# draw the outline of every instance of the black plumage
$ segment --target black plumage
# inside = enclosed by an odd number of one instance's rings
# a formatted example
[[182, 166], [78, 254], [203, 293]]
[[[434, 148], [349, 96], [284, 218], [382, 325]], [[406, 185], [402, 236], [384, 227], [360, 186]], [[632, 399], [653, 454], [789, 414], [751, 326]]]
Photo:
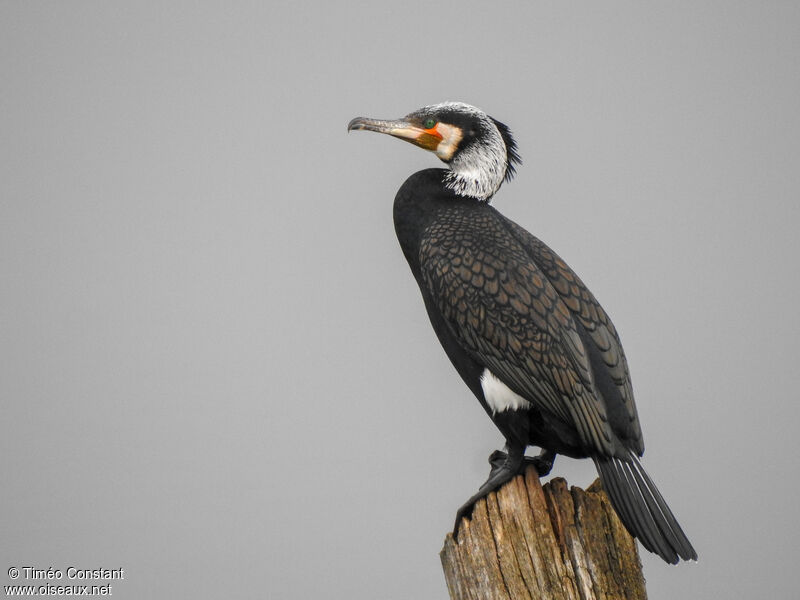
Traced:
[[[430, 320], [449, 359], [506, 439], [506, 453], [493, 453], [490, 478], [458, 512], [454, 533], [462, 517], [470, 514], [474, 502], [505, 483], [532, 461], [542, 475], [548, 472], [556, 454], [593, 459], [612, 503], [628, 530], [649, 550], [671, 563], [696, 558], [696, 553], [638, 459], [645, 451], [627, 364], [618, 335], [610, 318], [576, 274], [544, 243], [496, 211], [488, 202], [519, 160], [509, 128], [473, 107], [456, 102], [422, 108], [399, 122], [354, 118], [348, 129], [368, 129], [394, 135], [434, 152], [452, 168], [428, 169], [411, 175], [398, 191], [394, 205], [394, 222], [401, 247], [419, 286]], [[526, 446], [539, 446], [543, 454], [533, 459], [524, 457]]]

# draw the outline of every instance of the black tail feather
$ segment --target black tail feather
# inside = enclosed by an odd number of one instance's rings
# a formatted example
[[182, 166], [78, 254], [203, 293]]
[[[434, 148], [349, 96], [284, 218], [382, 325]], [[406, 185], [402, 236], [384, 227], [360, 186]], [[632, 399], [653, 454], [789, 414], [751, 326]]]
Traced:
[[593, 457], [603, 484], [612, 504], [629, 532], [640, 541], [646, 549], [659, 555], [668, 563], [674, 564], [681, 560], [697, 560], [697, 554], [658, 490], [635, 455], [631, 453], [626, 460], [615, 457]]

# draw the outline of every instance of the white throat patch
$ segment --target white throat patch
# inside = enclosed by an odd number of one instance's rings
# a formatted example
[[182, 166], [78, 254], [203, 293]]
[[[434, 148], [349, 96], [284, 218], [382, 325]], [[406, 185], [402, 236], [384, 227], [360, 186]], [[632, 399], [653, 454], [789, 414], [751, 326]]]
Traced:
[[498, 190], [503, 181], [506, 174], [506, 146], [499, 132], [492, 122], [491, 132], [486, 139], [479, 144], [475, 143], [464, 149], [450, 162], [450, 170], [445, 177], [445, 185], [460, 195], [475, 197], [481, 200], [487, 200]]
[[462, 132], [460, 128], [449, 125], [440, 122], [436, 127], [436, 131], [442, 136], [442, 140], [438, 145], [435, 153], [441, 160], [446, 161], [451, 160], [463, 136]]
[[[468, 196], [487, 201], [499, 189], [506, 175], [507, 163], [507, 147], [496, 125], [484, 112], [472, 106], [457, 102], [447, 102], [436, 107], [452, 107], [472, 114], [480, 121], [483, 135], [480, 143], [473, 143], [461, 150], [449, 164], [450, 170], [445, 176], [445, 185], [459, 195]], [[448, 135], [443, 141], [447, 156], [439, 156], [444, 160], [451, 159], [457, 146], [461, 141], [462, 136], [453, 136], [448, 127]]]
[[488, 368], [485, 368], [480, 379], [482, 388], [486, 402], [491, 409], [493, 413], [502, 412], [511, 409], [515, 410], [531, 408], [530, 402], [514, 392], [494, 375]]

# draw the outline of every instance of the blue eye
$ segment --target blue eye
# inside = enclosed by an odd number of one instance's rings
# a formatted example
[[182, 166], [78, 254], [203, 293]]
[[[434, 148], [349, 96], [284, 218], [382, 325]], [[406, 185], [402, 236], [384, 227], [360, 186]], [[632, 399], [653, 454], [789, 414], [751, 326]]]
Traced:
[[426, 120], [425, 119], [424, 125], [423, 123], [425, 129], [432, 129], [437, 123], [435, 119], [430, 118]]

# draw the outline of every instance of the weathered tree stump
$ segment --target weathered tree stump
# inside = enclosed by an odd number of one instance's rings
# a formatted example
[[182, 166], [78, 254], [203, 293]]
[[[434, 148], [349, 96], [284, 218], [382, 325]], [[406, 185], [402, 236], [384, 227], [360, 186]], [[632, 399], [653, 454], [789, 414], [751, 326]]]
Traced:
[[504, 599], [509, 600], [609, 600], [613, 599], [646, 600], [646, 590], [636, 543], [619, 520], [597, 480], [587, 491], [575, 487], [568, 489], [565, 479], [556, 478], [542, 487], [535, 470], [530, 467], [524, 476], [518, 476], [494, 493], [476, 503], [471, 521], [462, 522], [457, 541], [448, 533], [440, 555], [450, 596], [454, 600]]

